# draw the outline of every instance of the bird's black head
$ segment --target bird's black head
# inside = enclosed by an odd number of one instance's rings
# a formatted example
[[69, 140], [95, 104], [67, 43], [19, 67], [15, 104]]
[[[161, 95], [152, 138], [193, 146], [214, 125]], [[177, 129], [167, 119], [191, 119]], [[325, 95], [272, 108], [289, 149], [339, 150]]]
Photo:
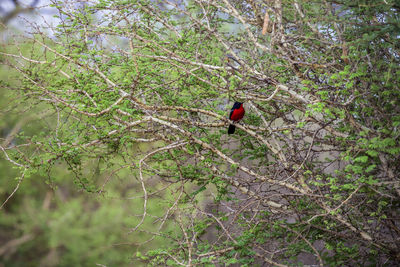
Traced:
[[238, 102], [236, 101], [233, 106], [233, 109], [237, 109], [240, 108], [241, 104], [244, 104], [242, 102]]

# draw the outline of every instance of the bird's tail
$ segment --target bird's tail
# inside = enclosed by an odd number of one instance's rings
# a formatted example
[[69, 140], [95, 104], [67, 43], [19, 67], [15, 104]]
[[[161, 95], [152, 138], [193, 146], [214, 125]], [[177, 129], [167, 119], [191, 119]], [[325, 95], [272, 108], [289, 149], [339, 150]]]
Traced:
[[231, 124], [230, 123], [228, 130], [228, 134], [233, 134], [235, 131], [235, 127], [236, 129], [235, 125]]

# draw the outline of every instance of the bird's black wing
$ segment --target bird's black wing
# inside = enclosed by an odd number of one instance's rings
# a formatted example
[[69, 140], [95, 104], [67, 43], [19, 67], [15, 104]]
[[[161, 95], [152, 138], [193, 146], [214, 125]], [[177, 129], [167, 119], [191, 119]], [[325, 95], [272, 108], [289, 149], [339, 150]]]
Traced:
[[234, 109], [235, 108], [232, 108], [229, 116], [229, 119], [231, 119]]

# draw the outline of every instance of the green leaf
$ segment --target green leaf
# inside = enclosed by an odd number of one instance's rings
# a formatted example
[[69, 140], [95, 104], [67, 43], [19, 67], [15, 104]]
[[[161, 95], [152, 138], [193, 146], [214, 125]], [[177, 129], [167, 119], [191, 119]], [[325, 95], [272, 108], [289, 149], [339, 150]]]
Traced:
[[362, 163], [366, 163], [368, 160], [368, 156], [362, 156], [355, 158], [354, 161], [357, 162]]

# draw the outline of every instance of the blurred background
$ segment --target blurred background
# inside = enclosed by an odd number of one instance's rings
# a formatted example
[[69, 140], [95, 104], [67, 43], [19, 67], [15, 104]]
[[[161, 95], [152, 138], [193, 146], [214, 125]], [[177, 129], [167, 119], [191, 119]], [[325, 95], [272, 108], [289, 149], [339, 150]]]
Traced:
[[[152, 236], [145, 233], [128, 233], [139, 221], [142, 207], [141, 190], [132, 179], [132, 174], [126, 171], [117, 173], [113, 179], [100, 175], [101, 159], [95, 159], [85, 167], [91, 183], [101, 186], [107, 180], [107, 189], [101, 193], [88, 193], [84, 190], [80, 190], [65, 163], [58, 163], [46, 173], [24, 177], [16, 166], [9, 162], [4, 151], [0, 151], [0, 200], [2, 207], [0, 211], [0, 266], [142, 266], [137, 260], [141, 255], [136, 248], [154, 249], [166, 242], [155, 238], [150, 243], [145, 242]], [[45, 131], [55, 120], [54, 114], [46, 114], [46, 107], [37, 104], [34, 108], [26, 109], [25, 101], [29, 101], [29, 95], [22, 96], [15, 93], [14, 86], [20, 86], [15, 78], [16, 73], [2, 63], [0, 70], [0, 143], [5, 148], [18, 145], [18, 135], [33, 136]], [[3, 52], [5, 45], [12, 46], [14, 37], [24, 34], [28, 25], [37, 24], [45, 29], [58, 23], [55, 10], [50, 6], [51, 1], [43, 0], [19, 1], [15, 0], [0, 0], [1, 42]], [[155, 214], [164, 212], [166, 203], [159, 201], [155, 203], [149, 202], [149, 210]], [[150, 220], [144, 220], [145, 228], [151, 230], [154, 223]]]

